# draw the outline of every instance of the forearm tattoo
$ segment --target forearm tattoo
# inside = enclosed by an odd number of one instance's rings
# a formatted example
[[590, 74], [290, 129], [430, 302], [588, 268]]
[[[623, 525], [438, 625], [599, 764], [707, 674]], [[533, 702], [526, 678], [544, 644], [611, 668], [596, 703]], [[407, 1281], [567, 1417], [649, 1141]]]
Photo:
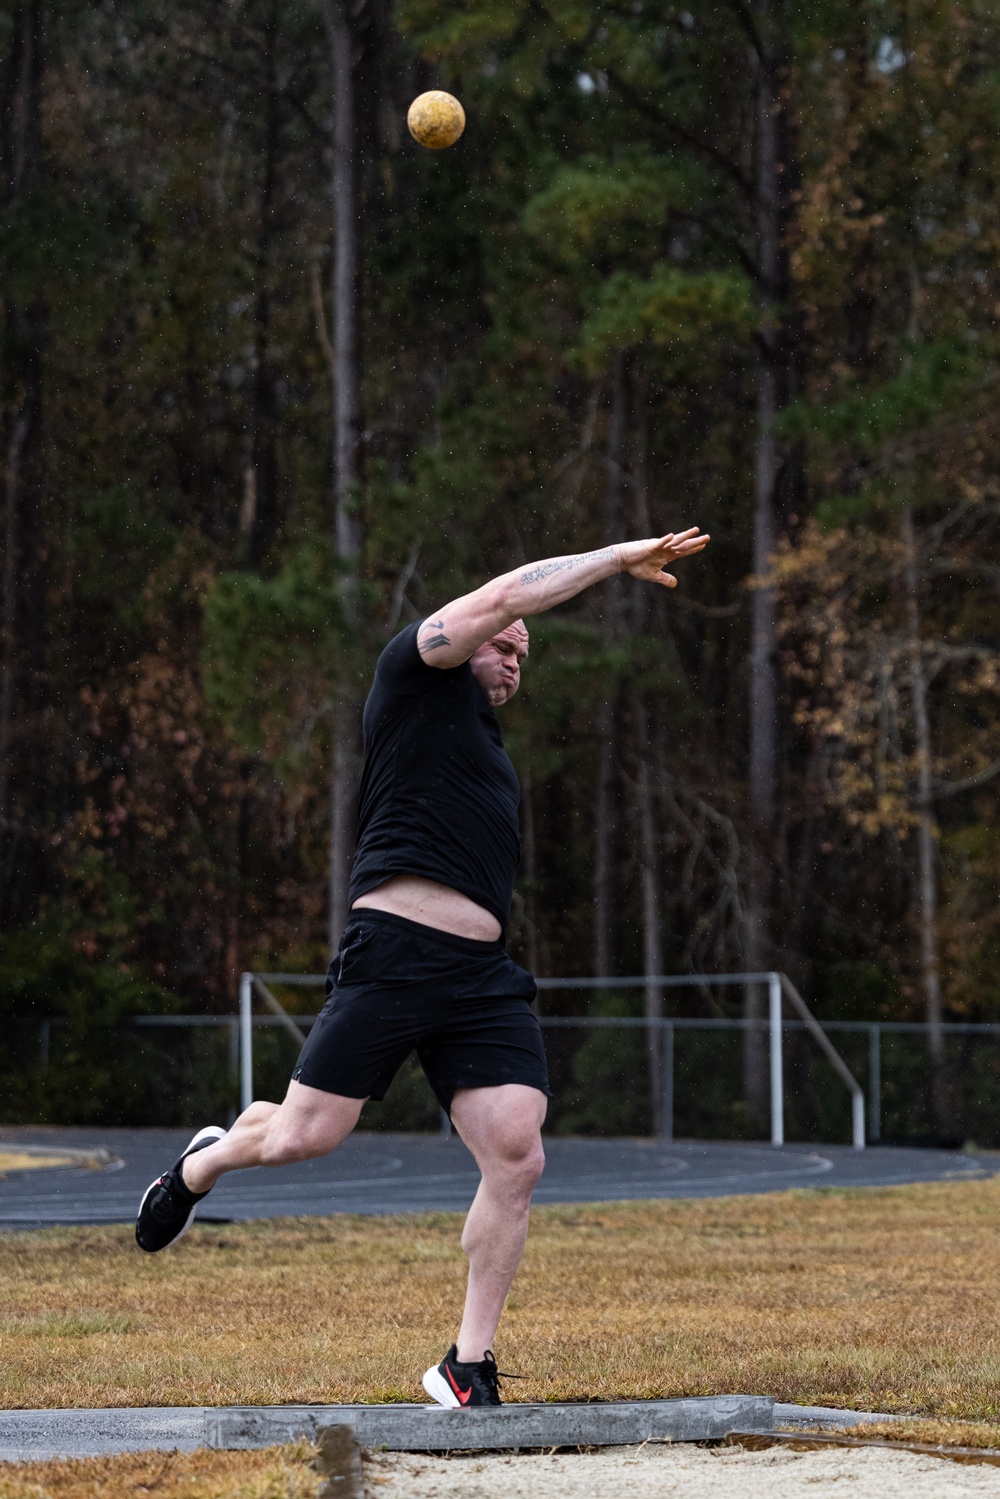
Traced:
[[[442, 619], [436, 622], [426, 621], [419, 632], [419, 645], [422, 650], [430, 651], [443, 646], [451, 645], [450, 637], [443, 633], [444, 620]], [[437, 634], [428, 636], [423, 633], [427, 630], [437, 630]]]
[[570, 570], [583, 563], [595, 560], [611, 560], [615, 555], [615, 547], [608, 547], [586, 553], [547, 562], [526, 571], [520, 575], [519, 584], [525, 586], [539, 582], [552, 575], [564, 571]]

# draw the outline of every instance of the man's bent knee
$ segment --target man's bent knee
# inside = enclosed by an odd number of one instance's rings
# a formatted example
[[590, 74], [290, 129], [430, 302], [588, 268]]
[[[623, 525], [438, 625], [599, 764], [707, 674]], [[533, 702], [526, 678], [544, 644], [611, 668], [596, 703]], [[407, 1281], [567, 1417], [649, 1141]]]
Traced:
[[281, 1166], [316, 1158], [325, 1154], [333, 1147], [319, 1137], [294, 1126], [283, 1126], [277, 1119], [267, 1130], [261, 1149], [262, 1164], [269, 1166]]
[[531, 1125], [513, 1128], [503, 1133], [497, 1143], [497, 1152], [501, 1159], [513, 1168], [526, 1174], [535, 1173], [537, 1177], [541, 1175], [545, 1162], [544, 1148], [539, 1130]]
[[541, 1140], [538, 1139], [524, 1158], [523, 1168], [526, 1179], [530, 1179], [531, 1187], [535, 1186], [543, 1173], [545, 1165], [545, 1155]]
[[545, 1162], [544, 1151], [540, 1137], [536, 1136], [529, 1141], [520, 1142], [510, 1141], [483, 1173], [491, 1185], [518, 1195], [522, 1194], [529, 1196], [543, 1173]]

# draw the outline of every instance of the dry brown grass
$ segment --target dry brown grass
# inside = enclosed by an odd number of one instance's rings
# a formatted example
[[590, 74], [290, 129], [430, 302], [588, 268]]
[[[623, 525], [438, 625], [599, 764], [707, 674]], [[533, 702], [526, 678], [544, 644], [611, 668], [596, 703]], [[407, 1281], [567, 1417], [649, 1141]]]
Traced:
[[[988, 1423], [929, 1418], [887, 1422], [867, 1423], [861, 1427], [856, 1426], [837, 1429], [836, 1434], [854, 1438], [911, 1442], [933, 1445], [997, 1450], [1000, 1446], [1000, 1426]], [[822, 1432], [831, 1434], [831, 1428], [823, 1427]]]
[[316, 1499], [322, 1479], [309, 1464], [314, 1450], [304, 1442], [292, 1446], [240, 1452], [216, 1452], [203, 1449], [193, 1453], [155, 1452], [17, 1464], [0, 1463], [0, 1499], [120, 1499], [126, 1495], [155, 1495], [157, 1499]]
[[[871, 1191], [814, 1191], [761, 1197], [541, 1209], [535, 1212], [529, 1248], [497, 1341], [501, 1366], [531, 1375], [506, 1391], [512, 1399], [639, 1398], [740, 1391], [771, 1393], [782, 1400], [982, 1420], [1000, 1415], [999, 1253], [1000, 1180]], [[153, 1257], [137, 1251], [130, 1228], [69, 1229], [5, 1235], [0, 1241], [0, 1404], [15, 1407], [421, 1400], [419, 1376], [454, 1337], [464, 1282], [457, 1215], [281, 1220], [229, 1227], [197, 1226], [177, 1248]]]

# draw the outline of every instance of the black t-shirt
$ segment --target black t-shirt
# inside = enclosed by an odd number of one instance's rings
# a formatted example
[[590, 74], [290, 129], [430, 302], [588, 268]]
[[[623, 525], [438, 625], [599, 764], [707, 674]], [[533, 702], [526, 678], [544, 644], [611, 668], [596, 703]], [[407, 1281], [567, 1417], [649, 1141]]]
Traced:
[[419, 622], [407, 627], [381, 652], [364, 712], [364, 764], [360, 792], [358, 837], [349, 890], [350, 902], [395, 874], [421, 876], [457, 890], [496, 916], [505, 932], [519, 857], [519, 782], [503, 744], [499, 724], [468, 663], [452, 669], [431, 668], [421, 659], [416, 641]]

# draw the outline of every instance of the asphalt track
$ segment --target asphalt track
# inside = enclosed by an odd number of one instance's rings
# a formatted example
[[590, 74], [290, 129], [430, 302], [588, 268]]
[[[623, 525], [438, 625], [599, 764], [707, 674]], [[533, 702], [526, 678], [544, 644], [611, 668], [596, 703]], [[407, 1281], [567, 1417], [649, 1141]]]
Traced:
[[[571, 1139], [547, 1138], [547, 1165], [534, 1201], [548, 1203], [726, 1196], [808, 1188], [879, 1186], [992, 1176], [1000, 1172], [1000, 1156], [893, 1147], [852, 1148], [712, 1142], [663, 1143], [632, 1139]], [[234, 1173], [223, 1180], [198, 1212], [200, 1222], [225, 1222], [298, 1215], [381, 1214], [467, 1209], [477, 1187], [478, 1173], [471, 1157], [457, 1137], [357, 1132], [329, 1157], [276, 1170], [256, 1169]], [[193, 1131], [6, 1127], [0, 1129], [0, 1145], [104, 1150], [111, 1159], [97, 1169], [78, 1165], [12, 1172], [0, 1180], [0, 1229], [24, 1229], [55, 1225], [130, 1223], [146, 1186], [176, 1158]]]

